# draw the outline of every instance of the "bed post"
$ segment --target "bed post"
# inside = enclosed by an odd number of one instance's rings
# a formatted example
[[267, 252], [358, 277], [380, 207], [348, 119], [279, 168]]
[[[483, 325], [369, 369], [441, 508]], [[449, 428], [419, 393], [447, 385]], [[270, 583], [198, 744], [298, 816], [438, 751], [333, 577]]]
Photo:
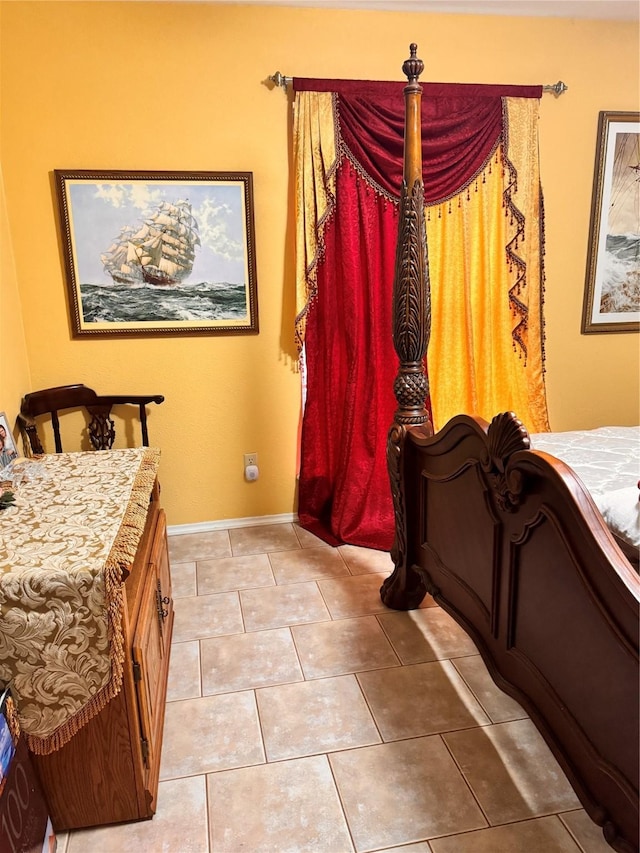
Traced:
[[421, 578], [409, 570], [406, 564], [407, 547], [405, 501], [402, 473], [405, 440], [408, 430], [418, 430], [424, 435], [432, 435], [432, 428], [425, 402], [429, 392], [424, 363], [430, 332], [430, 297], [424, 209], [424, 191], [422, 174], [421, 103], [422, 88], [417, 81], [425, 66], [416, 55], [418, 45], [410, 44], [410, 55], [401, 68], [409, 80], [404, 89], [405, 111], [404, 163], [393, 292], [393, 341], [400, 363], [394, 386], [394, 391], [398, 405], [387, 439], [387, 462], [394, 508], [395, 538], [391, 554], [396, 569], [381, 587], [381, 598], [386, 605], [395, 609], [412, 609], [418, 606], [427, 592]]

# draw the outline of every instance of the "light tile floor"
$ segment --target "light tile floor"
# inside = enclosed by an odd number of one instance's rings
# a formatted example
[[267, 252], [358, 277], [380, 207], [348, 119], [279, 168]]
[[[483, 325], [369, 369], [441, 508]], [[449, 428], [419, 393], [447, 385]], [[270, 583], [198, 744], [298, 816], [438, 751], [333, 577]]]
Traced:
[[599, 830], [586, 816], [554, 758], [520, 706], [496, 688], [472, 642], [431, 599], [413, 613], [394, 612], [382, 606], [378, 590], [391, 568], [390, 555], [348, 545], [333, 550], [295, 524], [276, 524], [170, 537], [170, 548], [175, 604], [175, 622], [157, 812], [152, 821], [74, 832], [60, 838], [59, 853], [304, 853], [390, 853], [611, 853]]

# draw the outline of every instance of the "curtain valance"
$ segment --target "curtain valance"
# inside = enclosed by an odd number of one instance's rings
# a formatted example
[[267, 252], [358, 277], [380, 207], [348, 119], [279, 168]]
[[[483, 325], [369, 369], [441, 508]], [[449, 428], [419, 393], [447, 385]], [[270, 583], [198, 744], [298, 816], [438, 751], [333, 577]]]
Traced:
[[[543, 86], [499, 86], [493, 85], [425, 83], [423, 87], [422, 116], [422, 153], [426, 205], [437, 205], [454, 197], [473, 182], [485, 167], [502, 139], [503, 131], [503, 98], [511, 97], [540, 99]], [[404, 119], [403, 83], [293, 78], [293, 87], [296, 92], [330, 92], [335, 99], [334, 110], [339, 119], [340, 131], [344, 152], [363, 177], [394, 202], [398, 201], [402, 178]]]

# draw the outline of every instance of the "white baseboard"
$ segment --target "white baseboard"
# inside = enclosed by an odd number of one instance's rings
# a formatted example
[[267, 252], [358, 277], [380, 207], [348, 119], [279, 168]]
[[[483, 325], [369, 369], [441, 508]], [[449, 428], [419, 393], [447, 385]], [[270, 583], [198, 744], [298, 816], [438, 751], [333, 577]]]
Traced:
[[290, 523], [297, 522], [298, 518], [297, 514], [293, 513], [284, 513], [284, 514], [265, 516], [230, 519], [178, 525], [168, 525], [167, 532], [168, 536], [199, 533], [235, 528], [283, 523]]

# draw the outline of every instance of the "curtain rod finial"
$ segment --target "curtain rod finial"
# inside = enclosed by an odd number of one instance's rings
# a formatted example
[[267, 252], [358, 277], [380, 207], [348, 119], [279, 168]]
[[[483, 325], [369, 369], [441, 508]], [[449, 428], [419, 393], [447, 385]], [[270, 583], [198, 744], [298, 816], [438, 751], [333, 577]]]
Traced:
[[403, 63], [402, 70], [407, 77], [410, 83], [415, 83], [424, 69], [424, 63], [417, 56], [417, 44], [411, 42], [410, 47], [410, 58]]
[[562, 81], [558, 81], [555, 85], [547, 85], [543, 86], [543, 91], [553, 93], [557, 97], [561, 95], [568, 90], [568, 86]]
[[283, 75], [277, 70], [273, 75], [270, 75], [268, 79], [273, 82], [275, 86], [284, 88], [286, 90], [288, 85], [291, 81], [291, 79]]

